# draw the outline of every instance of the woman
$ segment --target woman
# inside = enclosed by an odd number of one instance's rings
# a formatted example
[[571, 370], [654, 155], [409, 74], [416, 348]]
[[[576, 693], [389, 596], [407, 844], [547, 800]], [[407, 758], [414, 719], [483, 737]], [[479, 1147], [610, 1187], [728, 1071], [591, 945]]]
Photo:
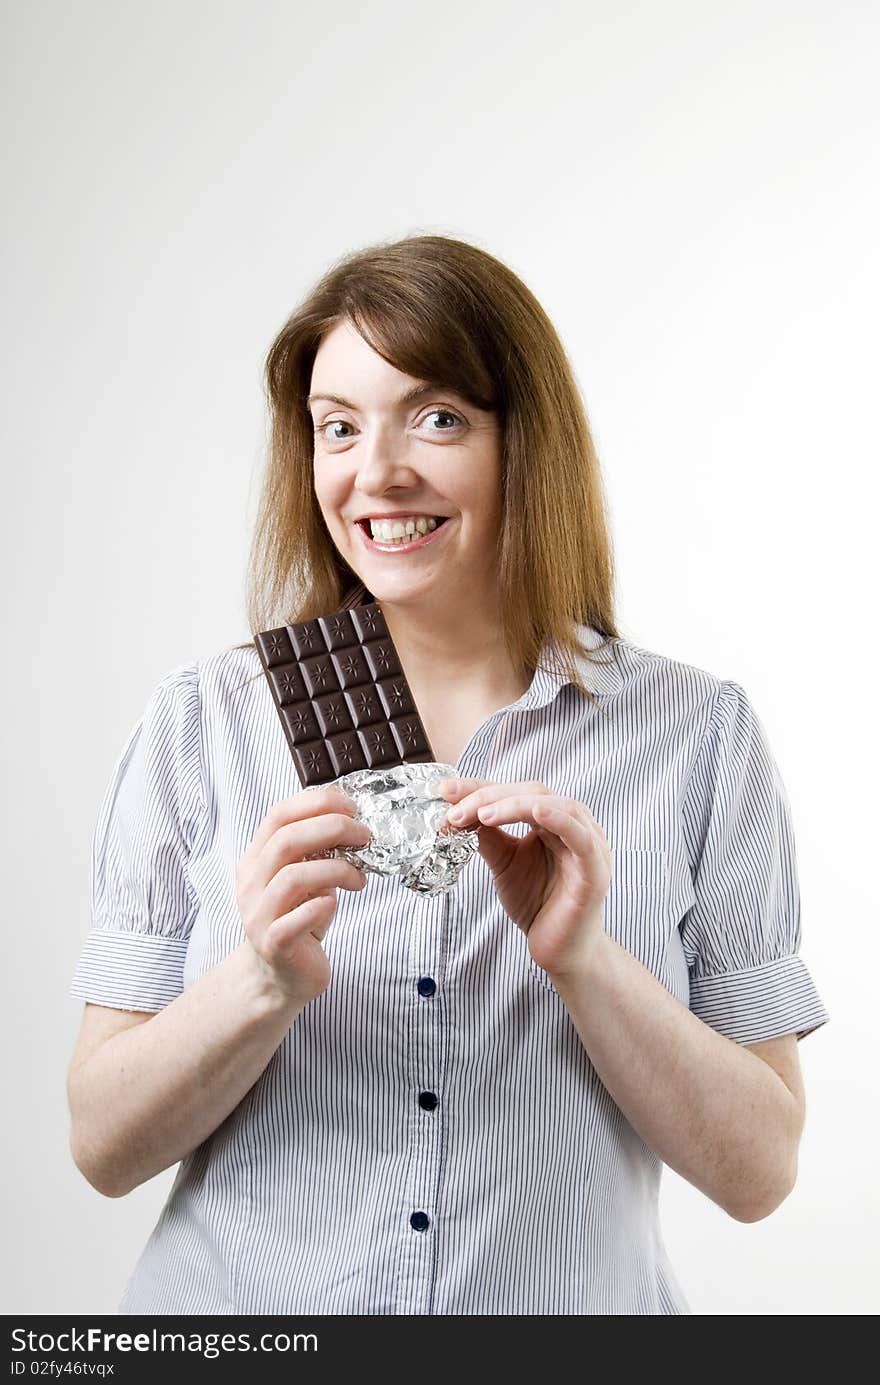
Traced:
[[[637, 647], [616, 632], [601, 476], [582, 402], [558, 336], [534, 296], [504, 264], [467, 243], [426, 235], [368, 249], [338, 262], [281, 330], [266, 360], [273, 446], [253, 546], [249, 614], [253, 633], [369, 600], [379, 601], [437, 759], [457, 768], [444, 793], [481, 845], [449, 893], [422, 897], [321, 850], [370, 838], [333, 786], [302, 792], [252, 643], [178, 667], [160, 681], [118, 760], [99, 815], [92, 863], [93, 919], [71, 990], [87, 1004], [69, 1079], [73, 1158], [97, 1190], [118, 1197], [181, 1159], [173, 1189], [122, 1298], [122, 1313], [685, 1314], [691, 1311], [664, 1250], [658, 1222], [659, 1177], [665, 1162], [741, 1222], [768, 1216], [793, 1188], [805, 1106], [796, 1042], [829, 1019], [800, 955], [799, 899], [788, 801], [760, 722], [739, 684]], [[413, 526], [424, 538], [397, 546], [379, 517]]]

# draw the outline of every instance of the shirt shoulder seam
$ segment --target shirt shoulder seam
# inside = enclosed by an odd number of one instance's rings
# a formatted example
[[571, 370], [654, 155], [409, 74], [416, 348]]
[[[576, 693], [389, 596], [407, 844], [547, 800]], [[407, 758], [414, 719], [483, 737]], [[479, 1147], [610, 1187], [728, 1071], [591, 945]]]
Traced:
[[723, 691], [731, 680], [725, 679], [718, 679], [710, 711], [695, 754], [689, 768], [682, 792], [682, 798], [687, 799], [693, 774], [702, 757], [704, 748], [707, 743], [715, 722], [716, 716], [721, 705]]

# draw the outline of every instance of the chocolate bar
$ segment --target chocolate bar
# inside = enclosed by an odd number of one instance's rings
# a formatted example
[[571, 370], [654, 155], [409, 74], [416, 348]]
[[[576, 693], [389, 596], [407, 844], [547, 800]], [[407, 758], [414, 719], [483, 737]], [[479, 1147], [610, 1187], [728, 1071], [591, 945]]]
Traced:
[[353, 771], [436, 760], [378, 603], [372, 602], [309, 620], [256, 634], [255, 644], [267, 678], [299, 778], [304, 788], [326, 783]]

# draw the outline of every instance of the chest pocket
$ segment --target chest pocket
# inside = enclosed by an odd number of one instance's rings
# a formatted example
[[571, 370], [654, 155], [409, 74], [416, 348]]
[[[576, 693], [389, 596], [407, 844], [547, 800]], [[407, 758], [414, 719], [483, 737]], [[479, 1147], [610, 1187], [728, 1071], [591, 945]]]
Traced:
[[[644, 964], [658, 979], [665, 980], [669, 934], [667, 851], [660, 849], [625, 848], [612, 848], [612, 873], [610, 886], [604, 902], [603, 921], [605, 932]], [[528, 954], [531, 975], [547, 989], [555, 990], [547, 973]]]

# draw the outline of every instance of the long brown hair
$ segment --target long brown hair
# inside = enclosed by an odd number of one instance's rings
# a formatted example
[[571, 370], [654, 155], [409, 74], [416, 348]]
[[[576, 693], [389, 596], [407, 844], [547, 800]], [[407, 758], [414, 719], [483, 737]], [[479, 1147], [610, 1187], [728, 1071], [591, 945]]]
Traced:
[[[377, 353], [401, 372], [447, 386], [481, 409], [496, 411], [501, 425], [503, 514], [498, 553], [503, 631], [514, 666], [535, 670], [545, 641], [554, 640], [563, 672], [593, 701], [577, 667], [577, 659], [593, 656], [580, 645], [574, 625], [587, 623], [606, 637], [619, 637], [613, 610], [614, 571], [599, 464], [585, 410], [569, 361], [555, 328], [534, 295], [508, 267], [482, 249], [461, 240], [435, 235], [417, 235], [355, 251], [335, 261], [277, 334], [265, 360], [265, 383], [271, 418], [269, 453], [248, 565], [247, 616], [251, 633], [293, 624], [373, 599], [334, 546], [313, 490], [313, 424], [306, 404], [314, 359], [325, 334], [347, 319]], [[233, 648], [256, 648], [252, 640]]]

